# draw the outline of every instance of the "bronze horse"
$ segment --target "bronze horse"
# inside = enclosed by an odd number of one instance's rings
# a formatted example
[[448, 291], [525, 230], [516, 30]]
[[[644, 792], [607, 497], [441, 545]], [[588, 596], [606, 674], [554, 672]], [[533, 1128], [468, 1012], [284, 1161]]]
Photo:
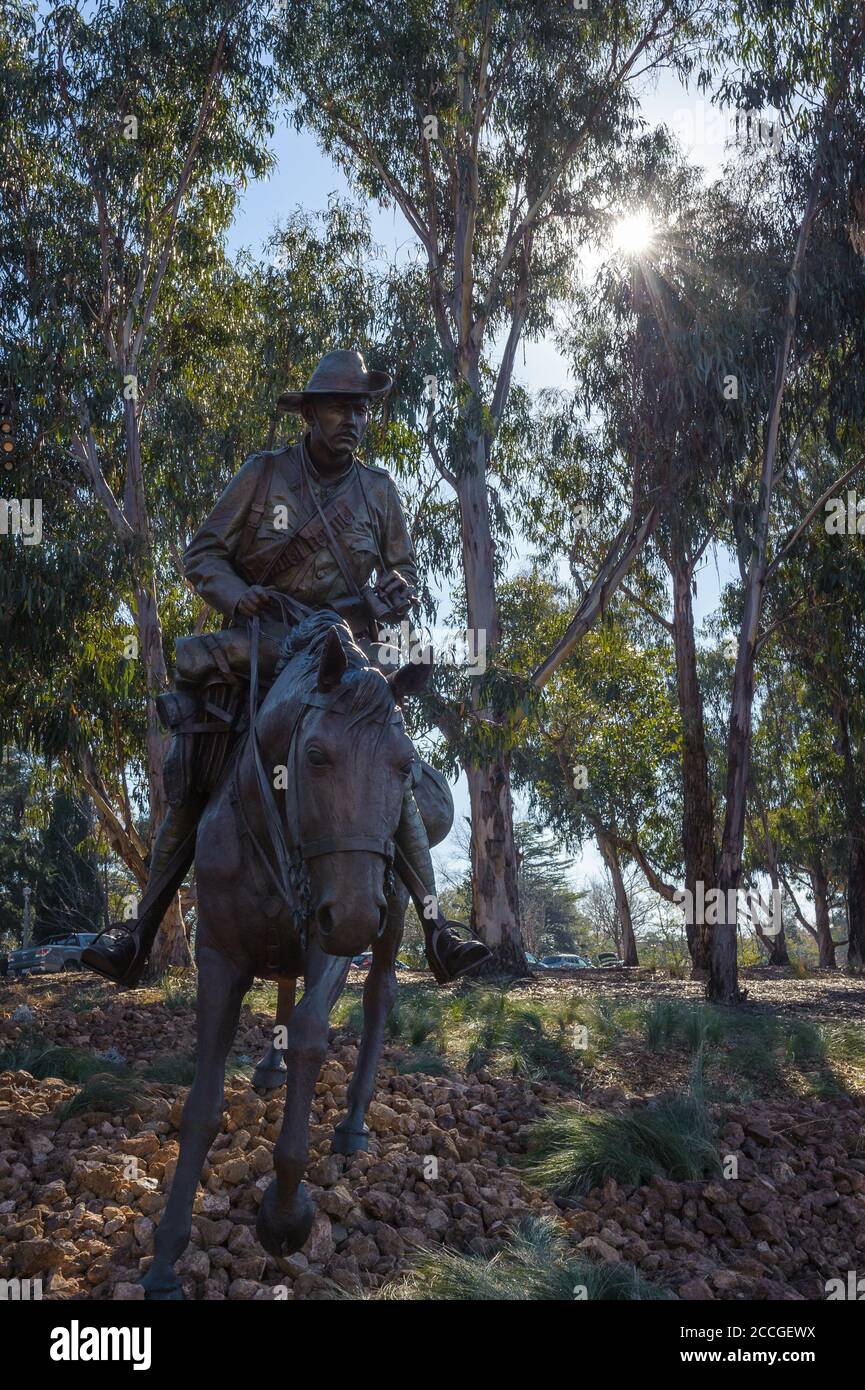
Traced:
[[[409, 894], [393, 873], [393, 838], [399, 822], [406, 778], [413, 776], [418, 763], [399, 708], [404, 698], [422, 688], [432, 669], [429, 663], [405, 666], [386, 678], [354, 643], [348, 626], [327, 609], [302, 622], [286, 642], [282, 665], [234, 762], [214, 794], [199, 826], [195, 860], [198, 894], [197, 1070], [181, 1118], [179, 1156], [167, 1203], [155, 1237], [155, 1256], [142, 1282], [148, 1299], [180, 1299], [183, 1295], [174, 1267], [189, 1243], [194, 1198], [203, 1163], [221, 1125], [224, 1103], [224, 1071], [244, 997], [255, 976], [280, 980], [285, 1048], [271, 1049], [256, 1074], [260, 1082], [286, 1085], [283, 1124], [274, 1148], [274, 1177], [259, 1207], [256, 1230], [263, 1248], [276, 1257], [291, 1254], [305, 1245], [316, 1211], [302, 1181], [308, 1161], [309, 1119], [314, 1089], [327, 1048], [329, 1015], [344, 986], [353, 955], [372, 946], [373, 960], [363, 993], [364, 1027], [346, 1114], [334, 1131], [333, 1150], [349, 1154], [367, 1146], [364, 1118], [373, 1090], [385, 1021], [396, 992], [395, 966]], [[302, 1002], [288, 1012], [285, 982], [305, 978]], [[451, 812], [427, 827], [432, 844], [442, 839], [453, 821]]]

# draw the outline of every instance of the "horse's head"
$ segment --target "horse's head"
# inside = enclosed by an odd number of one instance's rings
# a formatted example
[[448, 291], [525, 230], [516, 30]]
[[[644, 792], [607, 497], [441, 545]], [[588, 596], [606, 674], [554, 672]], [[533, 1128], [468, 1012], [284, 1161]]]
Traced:
[[405, 730], [400, 704], [407, 696], [420, 690], [431, 675], [432, 661], [404, 666], [388, 678], [366, 663], [351, 665], [337, 627], [330, 627], [322, 644], [313, 687], [306, 696], [292, 743], [288, 817], [292, 848], [301, 855], [307, 867], [310, 896], [310, 927], [316, 931], [322, 948], [330, 954], [349, 957], [367, 948], [384, 927], [386, 916], [386, 875], [392, 863], [393, 845], [416, 755]]

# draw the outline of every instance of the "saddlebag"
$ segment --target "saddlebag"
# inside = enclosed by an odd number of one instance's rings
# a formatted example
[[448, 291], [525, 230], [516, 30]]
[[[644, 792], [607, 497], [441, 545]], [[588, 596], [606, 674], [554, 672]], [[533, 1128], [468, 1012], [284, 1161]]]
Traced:
[[246, 717], [247, 688], [239, 681], [230, 685], [211, 680], [201, 690], [175, 689], [156, 697], [157, 710], [162, 726], [172, 733], [172, 740], [163, 764], [163, 771], [166, 799], [171, 807], [178, 808], [186, 804], [193, 794], [211, 795], [237, 741], [237, 737]]

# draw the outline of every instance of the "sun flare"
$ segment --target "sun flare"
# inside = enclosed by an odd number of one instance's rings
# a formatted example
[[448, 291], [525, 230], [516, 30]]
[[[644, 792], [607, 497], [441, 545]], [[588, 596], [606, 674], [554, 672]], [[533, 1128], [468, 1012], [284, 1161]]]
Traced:
[[653, 240], [656, 229], [650, 216], [644, 209], [625, 216], [615, 224], [612, 234], [612, 244], [615, 251], [621, 255], [628, 257], [639, 256], [648, 250]]

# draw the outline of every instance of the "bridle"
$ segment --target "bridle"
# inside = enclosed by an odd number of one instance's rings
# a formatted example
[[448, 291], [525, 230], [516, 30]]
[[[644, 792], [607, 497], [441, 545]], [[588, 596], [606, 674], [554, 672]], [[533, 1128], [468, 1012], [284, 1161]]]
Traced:
[[[299, 731], [307, 711], [317, 707], [333, 713], [348, 713], [336, 707], [347, 691], [338, 687], [331, 695], [314, 690], [301, 697], [289, 734], [285, 765], [293, 770], [293, 789], [287, 778], [285, 790], [285, 817], [280, 816], [264, 765], [256, 728], [258, 710], [260, 621], [257, 616], [251, 619], [250, 666], [250, 698], [248, 736], [252, 749], [259, 798], [275, 863], [249, 824], [239, 793], [235, 798], [246, 832], [277, 891], [292, 910], [302, 949], [306, 950], [311, 909], [311, 887], [308, 865], [310, 861], [336, 852], [362, 852], [380, 855], [385, 861], [385, 896], [389, 897], [396, 889], [394, 870], [395, 845], [393, 839], [364, 835], [325, 836], [307, 840], [302, 838], [293, 812], [300, 804], [296, 751]], [[235, 779], [239, 763], [235, 762]], [[294, 806], [290, 799], [294, 790]]]

